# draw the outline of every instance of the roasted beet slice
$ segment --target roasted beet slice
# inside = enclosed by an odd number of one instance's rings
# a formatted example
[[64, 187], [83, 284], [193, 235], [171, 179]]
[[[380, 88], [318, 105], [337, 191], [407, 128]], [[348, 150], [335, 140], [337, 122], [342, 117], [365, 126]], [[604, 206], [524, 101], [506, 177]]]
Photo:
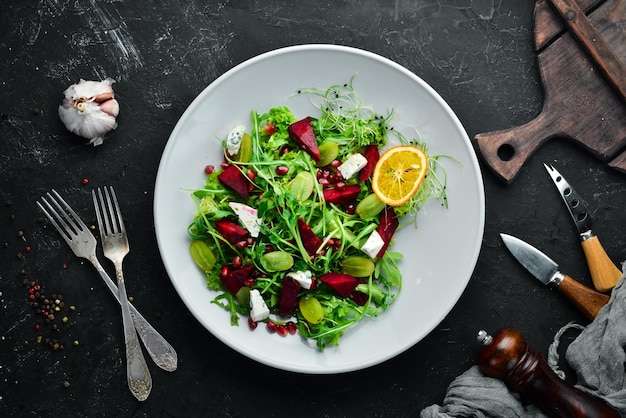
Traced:
[[374, 170], [376, 164], [380, 158], [380, 154], [377, 146], [373, 145], [368, 145], [365, 149], [363, 154], [367, 161], [367, 165], [359, 172], [359, 179], [361, 182], [365, 181], [369, 179]]
[[310, 122], [310, 116], [293, 123], [288, 127], [289, 137], [295, 142], [313, 158], [316, 162], [320, 161], [321, 156], [318, 147], [317, 140], [314, 133], [313, 128]]
[[316, 235], [304, 219], [300, 218], [298, 220], [298, 229], [304, 246], [307, 252], [310, 256], [314, 256], [320, 247], [322, 243], [321, 239]]
[[387, 205], [381, 214], [380, 221], [377, 231], [385, 243], [377, 255], [378, 258], [382, 258], [389, 245], [392, 238], [396, 230], [399, 225], [398, 219], [393, 208]]
[[254, 269], [254, 267], [250, 265], [244, 266], [238, 269], [234, 269], [226, 267], [222, 269], [220, 276], [220, 280], [231, 294], [235, 295], [243, 286], [246, 279], [250, 277]]
[[319, 279], [320, 281], [328, 286], [343, 298], [347, 298], [351, 295], [358, 284], [358, 280], [354, 277], [350, 275], [334, 272], [323, 274]]
[[369, 298], [367, 294], [360, 291], [354, 291], [350, 297], [356, 304], [360, 306], [364, 306], [367, 302]]
[[283, 316], [291, 314], [294, 310], [298, 303], [298, 294], [300, 287], [297, 281], [291, 277], [285, 276], [283, 283], [281, 297], [279, 305], [279, 314]]
[[218, 180], [225, 186], [229, 188], [241, 196], [247, 199], [249, 198], [248, 185], [248, 180], [244, 175], [236, 166], [232, 165], [228, 165], [218, 176]]
[[221, 219], [214, 222], [215, 229], [221, 234], [223, 238], [233, 245], [235, 245], [247, 239], [248, 237], [248, 231], [239, 225], [231, 221], [225, 219]]
[[348, 185], [341, 189], [335, 188], [324, 189], [323, 194], [324, 198], [327, 203], [333, 203], [339, 205], [347, 205], [351, 204], [355, 202], [357, 197], [361, 190], [359, 185]]

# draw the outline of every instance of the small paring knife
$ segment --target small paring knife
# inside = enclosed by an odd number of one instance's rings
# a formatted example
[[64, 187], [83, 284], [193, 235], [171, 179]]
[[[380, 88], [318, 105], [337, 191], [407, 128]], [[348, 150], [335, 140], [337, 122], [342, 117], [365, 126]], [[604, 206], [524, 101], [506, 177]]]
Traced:
[[596, 289], [601, 292], [608, 292], [616, 285], [622, 275], [621, 270], [611, 261], [598, 238], [592, 231], [592, 219], [584, 202], [568, 182], [552, 165], [543, 164], [561, 195], [577, 228], [581, 242], [593, 283]]
[[610, 299], [608, 295], [596, 291], [581, 284], [569, 276], [560, 272], [558, 264], [539, 250], [518, 238], [507, 234], [500, 234], [505, 245], [516, 259], [535, 277], [543, 284], [553, 286], [570, 300], [588, 319], [593, 320], [597, 315], [600, 310]]

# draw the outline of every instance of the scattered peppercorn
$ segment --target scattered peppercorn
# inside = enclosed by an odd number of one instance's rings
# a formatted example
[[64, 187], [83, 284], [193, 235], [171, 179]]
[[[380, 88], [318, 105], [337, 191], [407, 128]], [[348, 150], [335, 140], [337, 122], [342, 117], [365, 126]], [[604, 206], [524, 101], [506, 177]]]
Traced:
[[[29, 301], [36, 314], [42, 315], [46, 329], [50, 334], [44, 339], [40, 334], [36, 338], [36, 342], [41, 344], [42, 340], [54, 351], [64, 350], [64, 343], [56, 338], [52, 338], [52, 334], [56, 336], [61, 335], [61, 330], [55, 320], [55, 313], [58, 316], [63, 313], [63, 309], [65, 305], [62, 294], [53, 293], [48, 296], [43, 285], [34, 280], [24, 279], [24, 283], [28, 290], [27, 295]], [[42, 331], [43, 329], [40, 322], [36, 322], [34, 326], [35, 331]], [[70, 322], [69, 316], [66, 315], [61, 317], [63, 325]], [[69, 307], [69, 311], [76, 311], [73, 305]], [[77, 346], [77, 339], [72, 343]]]
[[82, 180], [82, 184], [85, 185], [86, 185], [90, 182], [89, 181], [87, 178], [83, 178]]

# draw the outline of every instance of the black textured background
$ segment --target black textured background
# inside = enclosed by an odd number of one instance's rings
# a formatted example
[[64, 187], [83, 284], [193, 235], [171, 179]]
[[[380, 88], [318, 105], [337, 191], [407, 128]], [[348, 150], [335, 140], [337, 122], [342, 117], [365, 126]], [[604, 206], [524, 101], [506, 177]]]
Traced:
[[[557, 330], [570, 321], [585, 321], [561, 295], [542, 286], [516, 264], [501, 243], [498, 232], [509, 232], [529, 241], [550, 254], [565, 271], [590, 286], [589, 274], [572, 223], [541, 162], [553, 163], [575, 187], [591, 208], [596, 231], [614, 262], [624, 260], [626, 176], [610, 170], [574, 143], [559, 139], [546, 144], [527, 162], [515, 183], [506, 187], [483, 165], [487, 208], [484, 242], [474, 275], [456, 307], [428, 337], [398, 357], [366, 370], [338, 375], [302, 375], [276, 370], [254, 362], [229, 349], [198, 324], [176, 294], [161, 263], [152, 222], [153, 187], [160, 156], [174, 125], [195, 96], [225, 71], [258, 54], [284, 46], [307, 43], [341, 44], [369, 50], [398, 62], [431, 84], [456, 112], [471, 138], [481, 132], [519, 126], [540, 112], [543, 94], [533, 52], [533, 2], [513, 0], [279, 1], [243, 1], [3, 0], [0, 4], [0, 293], [0, 412], [1, 416], [222, 417], [270, 416], [385, 417], [417, 416], [423, 407], [442, 401], [447, 385], [475, 362], [478, 349], [474, 334], [481, 328], [517, 327], [534, 349], [544, 355]], [[51, 227], [39, 223], [35, 200], [54, 187], [81, 213], [91, 213], [90, 189], [105, 184], [115, 184], [132, 240], [132, 255], [125, 260], [125, 269], [136, 278], [126, 286], [137, 307], [178, 350], [179, 370], [167, 374], [150, 364], [155, 387], [145, 403], [136, 402], [126, 387], [119, 309], [91, 266], [75, 257]], [[121, 108], [118, 127], [99, 148], [89, 147], [66, 130], [56, 114], [64, 89], [81, 78], [96, 80], [107, 77], [117, 80], [114, 86]], [[46, 325], [35, 331], [36, 316], [28, 303], [24, 279], [40, 281], [50, 293], [62, 293], [67, 304], [77, 306], [53, 337], [66, 343], [64, 350], [55, 351], [35, 338], [54, 334]]]

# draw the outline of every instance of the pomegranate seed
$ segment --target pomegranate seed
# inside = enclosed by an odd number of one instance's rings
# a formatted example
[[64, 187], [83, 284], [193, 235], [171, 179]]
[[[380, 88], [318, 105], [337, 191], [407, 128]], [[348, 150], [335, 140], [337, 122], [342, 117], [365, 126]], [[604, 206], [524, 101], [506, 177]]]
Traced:
[[253, 278], [246, 278], [244, 281], [244, 285], [250, 287], [252, 287], [255, 283], [255, 279]]
[[277, 166], [275, 172], [276, 170], [276, 174], [283, 176], [287, 174], [289, 172], [289, 168], [286, 166]]
[[327, 178], [320, 178], [318, 181], [318, 183], [324, 187], [328, 187], [330, 183]]
[[256, 177], [257, 173], [253, 170], [252, 169], [248, 169], [246, 175], [247, 173], [247, 176], [250, 181], [254, 181]]
[[205, 174], [212, 174], [214, 171], [215, 167], [212, 165], [207, 165], [204, 169]]
[[228, 266], [222, 266], [220, 270], [220, 277], [224, 278], [228, 276], [229, 274], [229, 270]]
[[230, 164], [227, 162], [222, 162], [220, 165], [220, 166], [222, 169], [226, 169]]
[[288, 335], [288, 330], [286, 326], [281, 324], [282, 325], [278, 325], [276, 331], [280, 336], [284, 337]]
[[287, 146], [286, 146], [281, 149], [281, 155], [284, 155], [290, 152], [291, 151], [289, 147]]
[[341, 161], [337, 160], [333, 160], [331, 163], [331, 166], [336, 168], [340, 166], [341, 165]]
[[348, 214], [354, 214], [356, 210], [356, 206], [353, 204], [349, 204], [351, 205], [348, 205], [345, 211]]
[[269, 244], [265, 246], [265, 251], [266, 253], [269, 252], [273, 251], [273, 246]]
[[236, 248], [239, 249], [243, 249], [247, 247], [248, 245], [247, 240], [242, 240], [244, 241], [237, 242], [235, 245]]
[[297, 331], [297, 326], [294, 322], [290, 321], [288, 322], [287, 322], [286, 326], [289, 333], [289, 334], [294, 335]]
[[346, 183], [342, 181], [338, 181], [335, 186], [336, 189], [339, 190], [344, 190], [346, 187]]
[[276, 131], [277, 129], [275, 125], [271, 124], [266, 124], [263, 129], [264, 129], [265, 134], [266, 134], [269, 136], [273, 135]]
[[242, 258], [238, 255], [234, 257], [232, 261], [232, 266], [235, 268], [240, 268], [242, 265]]
[[277, 331], [278, 325], [275, 323], [271, 321], [268, 321], [266, 326], [269, 332], [273, 333]]
[[250, 317], [248, 317], [248, 324], [250, 329], [253, 330], [257, 328], [258, 324], [256, 321], [255, 321]]

